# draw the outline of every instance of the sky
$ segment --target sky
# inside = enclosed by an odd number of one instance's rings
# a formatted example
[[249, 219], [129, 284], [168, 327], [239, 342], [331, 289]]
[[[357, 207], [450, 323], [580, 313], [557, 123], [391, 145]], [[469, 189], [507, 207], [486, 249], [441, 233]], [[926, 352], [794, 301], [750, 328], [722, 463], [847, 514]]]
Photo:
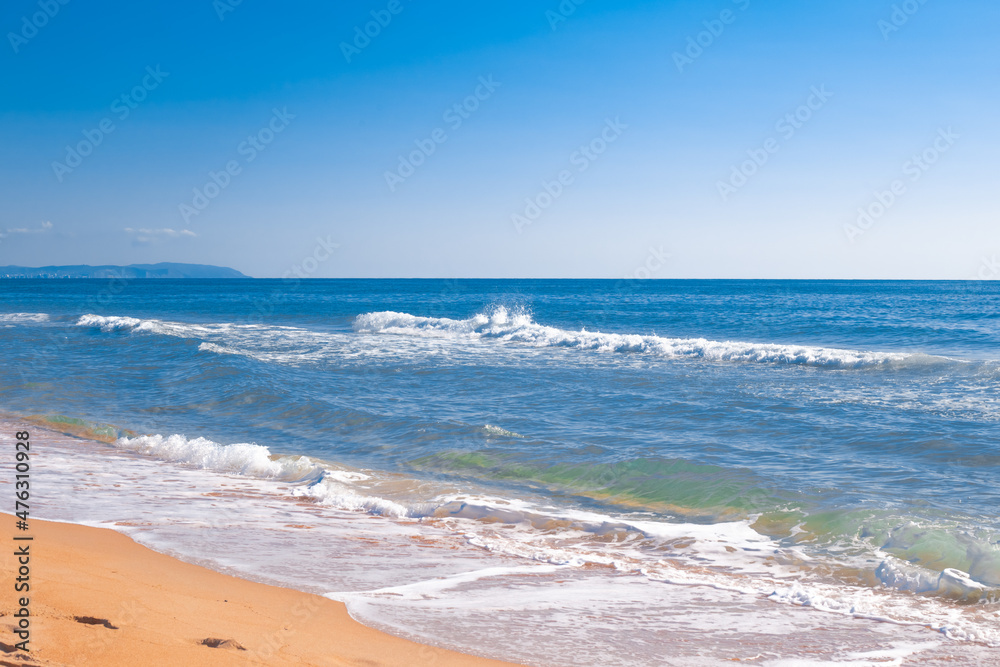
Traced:
[[184, 262], [229, 266], [255, 277], [336, 277], [976, 279], [1000, 277], [996, 163], [1000, 150], [1000, 4], [985, 0], [694, 1], [582, 0], [278, 2], [223, 0], [127, 3], [68, 0], [9, 0], [0, 11], [0, 121], [0, 265], [113, 264]]

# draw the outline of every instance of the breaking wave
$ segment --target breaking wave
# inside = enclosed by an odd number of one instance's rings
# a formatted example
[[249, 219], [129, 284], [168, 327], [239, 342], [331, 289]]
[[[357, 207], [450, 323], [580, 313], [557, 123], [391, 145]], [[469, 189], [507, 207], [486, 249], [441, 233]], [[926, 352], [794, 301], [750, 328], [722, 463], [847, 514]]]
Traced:
[[560, 347], [603, 352], [647, 354], [670, 358], [698, 358], [713, 361], [778, 363], [837, 368], [883, 367], [900, 362], [926, 360], [948, 361], [927, 355], [865, 351], [786, 344], [731, 341], [714, 341], [702, 338], [676, 338], [648, 335], [592, 332], [586, 330], [570, 331], [536, 323], [528, 313], [499, 306], [464, 320], [420, 316], [392, 311], [375, 312], [359, 315], [354, 322], [355, 332], [442, 338], [467, 338], [494, 339], [540, 347]]

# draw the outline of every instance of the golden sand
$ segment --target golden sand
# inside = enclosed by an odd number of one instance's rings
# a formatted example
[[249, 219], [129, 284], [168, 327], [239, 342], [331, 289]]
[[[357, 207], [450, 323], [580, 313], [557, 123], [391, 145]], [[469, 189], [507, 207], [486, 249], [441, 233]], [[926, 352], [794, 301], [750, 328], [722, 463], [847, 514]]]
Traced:
[[[342, 603], [313, 595], [238, 579], [156, 553], [111, 530], [31, 520], [32, 542], [12, 542], [15, 518], [5, 514], [7, 545], [30, 544], [30, 593], [16, 593], [12, 590], [18, 564], [14, 546], [2, 549], [3, 586], [9, 590], [2, 596], [0, 652], [0, 665], [157, 665], [214, 666], [260, 664], [264, 665], [449, 666], [480, 666], [509, 664], [418, 644], [364, 626], [353, 620]], [[31, 616], [29, 654], [15, 650], [17, 597], [27, 594]]]

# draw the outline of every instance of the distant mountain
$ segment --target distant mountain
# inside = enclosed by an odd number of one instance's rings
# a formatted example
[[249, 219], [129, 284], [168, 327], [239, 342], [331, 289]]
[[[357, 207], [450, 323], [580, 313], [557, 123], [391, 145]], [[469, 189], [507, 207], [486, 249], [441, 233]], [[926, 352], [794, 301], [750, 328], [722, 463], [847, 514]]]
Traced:
[[15, 266], [0, 266], [0, 278], [92, 278], [105, 279], [109, 278], [152, 279], [162, 278], [179, 279], [197, 278], [208, 279], [251, 278], [233, 268], [194, 264], [172, 263], [159, 263], [157, 264], [137, 264], [125, 266], [108, 265], [96, 266], [83, 265], [61, 266], [48, 266], [35, 268]]

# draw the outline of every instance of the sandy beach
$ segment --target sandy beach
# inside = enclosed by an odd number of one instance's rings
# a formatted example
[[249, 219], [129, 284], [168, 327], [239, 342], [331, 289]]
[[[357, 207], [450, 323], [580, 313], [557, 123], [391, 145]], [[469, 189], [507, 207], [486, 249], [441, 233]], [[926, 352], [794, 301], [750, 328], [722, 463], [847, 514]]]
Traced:
[[[343, 604], [318, 596], [251, 582], [218, 573], [156, 553], [111, 530], [32, 520], [30, 550], [30, 655], [14, 649], [14, 593], [3, 596], [0, 665], [246, 665], [471, 665], [480, 666], [509, 664], [422, 645], [368, 628], [352, 620]], [[3, 549], [3, 576], [12, 580], [18, 563], [13, 548]], [[4, 515], [8, 535], [14, 534], [14, 516]]]

